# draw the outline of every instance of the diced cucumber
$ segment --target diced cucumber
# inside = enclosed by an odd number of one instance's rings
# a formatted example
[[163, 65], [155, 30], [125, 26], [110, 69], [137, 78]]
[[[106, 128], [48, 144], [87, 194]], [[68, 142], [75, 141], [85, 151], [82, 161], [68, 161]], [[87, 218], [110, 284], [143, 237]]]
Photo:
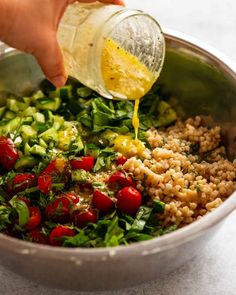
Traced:
[[26, 97], [21, 98], [11, 97], [6, 100], [6, 105], [9, 110], [15, 112], [17, 112], [25, 110], [30, 104], [30, 98]]
[[36, 107], [41, 110], [49, 110], [54, 111], [58, 110], [58, 107], [59, 109], [61, 103], [61, 99], [57, 97], [55, 98], [42, 98], [38, 99], [37, 104], [36, 102]]
[[8, 110], [7, 110], [4, 116], [4, 119], [12, 119], [16, 117], [16, 113], [12, 111]]
[[46, 154], [46, 149], [43, 147], [39, 145], [34, 145], [34, 146], [30, 148], [30, 152], [32, 155], [45, 156]]
[[44, 93], [40, 90], [36, 92], [31, 98], [32, 101], [35, 105], [38, 99], [43, 98], [45, 97]]
[[77, 91], [78, 96], [82, 97], [83, 98], [89, 97], [91, 94], [92, 96], [93, 90], [87, 87], [80, 87], [82, 88], [78, 88]]
[[31, 168], [35, 166], [38, 162], [38, 160], [33, 157], [29, 156], [25, 156], [23, 157], [22, 157], [16, 162], [15, 167], [16, 170], [22, 170], [26, 168]]
[[58, 140], [58, 135], [57, 131], [53, 128], [51, 128], [47, 130], [39, 135], [39, 137], [43, 139], [46, 142], [54, 141], [57, 142]]
[[54, 123], [54, 116], [51, 111], [47, 110], [43, 113], [45, 114], [46, 121], [52, 124]]
[[73, 97], [73, 94], [72, 89], [73, 89], [72, 85], [67, 85], [65, 86], [60, 88], [55, 90], [55, 91], [50, 92], [49, 95], [50, 98], [54, 98], [59, 97], [63, 100], [67, 100]]
[[88, 180], [88, 178], [89, 174], [84, 170], [73, 170], [72, 173], [72, 181], [80, 182], [84, 182]]
[[33, 116], [37, 111], [38, 110], [34, 107], [29, 107], [25, 109], [22, 113], [23, 116]]
[[54, 118], [54, 122], [53, 127], [55, 130], [59, 130], [64, 124], [64, 118], [60, 116], [56, 116], [55, 114]]
[[32, 116], [26, 116], [22, 118], [22, 124], [25, 125], [31, 125], [32, 124], [34, 120]]
[[35, 137], [37, 135], [37, 131], [35, 129], [28, 125], [22, 125], [21, 130], [21, 134], [24, 139]]
[[30, 145], [27, 143], [25, 143], [24, 148], [24, 155], [26, 156], [30, 155]]
[[44, 148], [46, 149], [48, 147], [45, 141], [41, 138], [39, 140], [39, 145]]
[[21, 145], [22, 141], [23, 141], [21, 136], [16, 136], [18, 137], [14, 138], [14, 144], [15, 144], [17, 148]]
[[4, 106], [0, 108], [0, 120], [2, 118], [5, 112], [6, 108], [5, 106]]
[[33, 117], [34, 117], [35, 121], [42, 123], [45, 123], [45, 118], [44, 114], [43, 114], [39, 112], [38, 112], [36, 113], [35, 113]]
[[21, 118], [20, 117], [16, 117], [10, 120], [4, 120], [0, 122], [0, 135], [6, 135], [14, 131], [20, 127], [21, 122]]

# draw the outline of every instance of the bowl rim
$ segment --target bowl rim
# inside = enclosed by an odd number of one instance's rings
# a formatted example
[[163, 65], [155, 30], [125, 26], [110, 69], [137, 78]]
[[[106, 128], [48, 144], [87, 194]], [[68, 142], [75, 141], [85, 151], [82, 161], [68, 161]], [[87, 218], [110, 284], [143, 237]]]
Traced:
[[[147, 241], [139, 242], [127, 245], [123, 245], [115, 247], [101, 248], [70, 248], [54, 247], [47, 245], [42, 245], [25, 241], [0, 233], [0, 249], [10, 253], [26, 255], [36, 255], [40, 257], [47, 257], [49, 259], [67, 260], [76, 261], [92, 261], [97, 260], [104, 261], [104, 259], [125, 259], [127, 257], [143, 255], [143, 256], [155, 254], [173, 248], [190, 241], [205, 233], [209, 229], [219, 223], [229, 215], [236, 207], [236, 191], [216, 209], [212, 212], [200, 219], [185, 227], [173, 232]], [[168, 41], [176, 41], [179, 43], [195, 49], [195, 51], [204, 53], [204, 55], [217, 62], [236, 80], [236, 64], [222, 53], [201, 41], [183, 33], [168, 29], [164, 29], [164, 34]]]

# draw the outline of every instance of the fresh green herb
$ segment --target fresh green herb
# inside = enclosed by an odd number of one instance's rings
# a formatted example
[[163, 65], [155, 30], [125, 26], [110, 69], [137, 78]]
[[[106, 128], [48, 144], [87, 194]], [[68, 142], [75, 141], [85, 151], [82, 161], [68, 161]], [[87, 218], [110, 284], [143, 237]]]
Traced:
[[160, 214], [164, 213], [165, 209], [165, 203], [159, 200], [155, 199], [153, 201], [153, 208], [156, 213], [160, 213]]

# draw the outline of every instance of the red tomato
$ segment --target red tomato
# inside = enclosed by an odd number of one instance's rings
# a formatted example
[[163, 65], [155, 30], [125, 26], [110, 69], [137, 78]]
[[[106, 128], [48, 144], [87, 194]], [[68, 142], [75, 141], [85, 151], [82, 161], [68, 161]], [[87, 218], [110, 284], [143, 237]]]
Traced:
[[95, 190], [93, 194], [92, 202], [93, 206], [100, 210], [103, 213], [107, 213], [111, 211], [114, 207], [114, 203], [111, 198], [110, 198], [105, 194], [104, 193], [97, 190]]
[[29, 211], [29, 220], [26, 226], [24, 227], [28, 230], [31, 230], [35, 228], [40, 225], [41, 221], [42, 220], [40, 211], [38, 207], [30, 207], [32, 206], [28, 207]]
[[55, 199], [50, 203], [47, 206], [45, 210], [46, 215], [49, 220], [65, 223], [69, 221], [70, 219], [70, 214], [72, 210], [74, 205], [72, 200], [64, 196], [62, 196]]
[[78, 204], [80, 201], [80, 199], [78, 195], [74, 193], [68, 192], [63, 194], [59, 196], [61, 197], [65, 197], [72, 201], [74, 204]]
[[50, 175], [40, 174], [40, 176], [38, 178], [38, 187], [40, 191], [44, 194], [48, 195], [52, 187], [52, 177]]
[[126, 163], [127, 159], [126, 157], [122, 156], [120, 157], [116, 160], [117, 165], [124, 165]]
[[18, 193], [22, 191], [35, 185], [36, 185], [36, 177], [34, 174], [30, 173], [20, 173], [22, 174], [17, 174], [14, 178], [8, 181], [6, 185], [6, 191], [9, 196], [13, 196]]
[[74, 221], [76, 225], [80, 228], [83, 228], [87, 226], [89, 222], [90, 223], [96, 223], [97, 219], [97, 212], [94, 210], [90, 209], [81, 213], [80, 212], [76, 212], [74, 216]]
[[2, 136], [0, 138], [0, 165], [4, 168], [9, 171], [13, 169], [15, 165], [17, 160], [19, 159], [19, 155], [17, 150], [12, 140], [9, 138]]
[[65, 159], [61, 158], [57, 158], [57, 159], [51, 161], [48, 166], [44, 169], [42, 173], [45, 174], [51, 175], [56, 174], [60, 174], [64, 172], [65, 172], [67, 165], [67, 161]]
[[123, 213], [131, 215], [134, 215], [142, 204], [142, 196], [140, 192], [134, 188], [132, 187], [125, 187], [119, 191], [118, 192], [116, 198], [117, 196], [117, 206]]
[[94, 157], [90, 156], [83, 156], [85, 157], [81, 157], [81, 159], [74, 159], [70, 160], [70, 163], [72, 170], [82, 169], [86, 171], [90, 171], [93, 168], [95, 160]]
[[61, 246], [63, 243], [63, 237], [65, 237], [74, 236], [75, 234], [74, 230], [73, 230], [68, 227], [61, 225], [56, 227], [51, 231], [49, 238], [49, 241], [51, 245], [56, 246]]
[[22, 201], [25, 202], [25, 203], [28, 207], [30, 204], [30, 200], [23, 196], [19, 196], [18, 198], [17, 196], [17, 199]]
[[48, 239], [46, 235], [43, 233], [41, 229], [35, 229], [33, 230], [29, 232], [28, 232], [27, 236], [31, 239], [32, 242], [40, 244], [46, 244], [48, 243]]
[[109, 177], [108, 182], [110, 184], [117, 184], [123, 187], [128, 186], [135, 186], [133, 179], [129, 176], [127, 176], [123, 173], [119, 171], [116, 172], [112, 175]]

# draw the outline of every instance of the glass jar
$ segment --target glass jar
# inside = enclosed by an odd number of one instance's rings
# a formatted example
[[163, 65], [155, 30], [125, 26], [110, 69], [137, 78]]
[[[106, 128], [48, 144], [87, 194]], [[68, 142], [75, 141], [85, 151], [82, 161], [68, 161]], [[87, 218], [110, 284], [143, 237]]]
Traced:
[[105, 5], [97, 2], [92, 4], [86, 4], [76, 3], [68, 7], [63, 17], [58, 30], [58, 39], [64, 55], [65, 63], [68, 74], [78, 79], [80, 82], [96, 91], [103, 96], [111, 99], [115, 97], [122, 99], [128, 98], [122, 93], [115, 93], [107, 88], [104, 82], [104, 78], [101, 71], [102, 56], [107, 39], [112, 40], [121, 48], [139, 60], [154, 76], [155, 80], [157, 79], [161, 70], [163, 64], [165, 52], [165, 43], [163, 34], [159, 25], [150, 15], [138, 10], [128, 9], [124, 7], [115, 5]]

